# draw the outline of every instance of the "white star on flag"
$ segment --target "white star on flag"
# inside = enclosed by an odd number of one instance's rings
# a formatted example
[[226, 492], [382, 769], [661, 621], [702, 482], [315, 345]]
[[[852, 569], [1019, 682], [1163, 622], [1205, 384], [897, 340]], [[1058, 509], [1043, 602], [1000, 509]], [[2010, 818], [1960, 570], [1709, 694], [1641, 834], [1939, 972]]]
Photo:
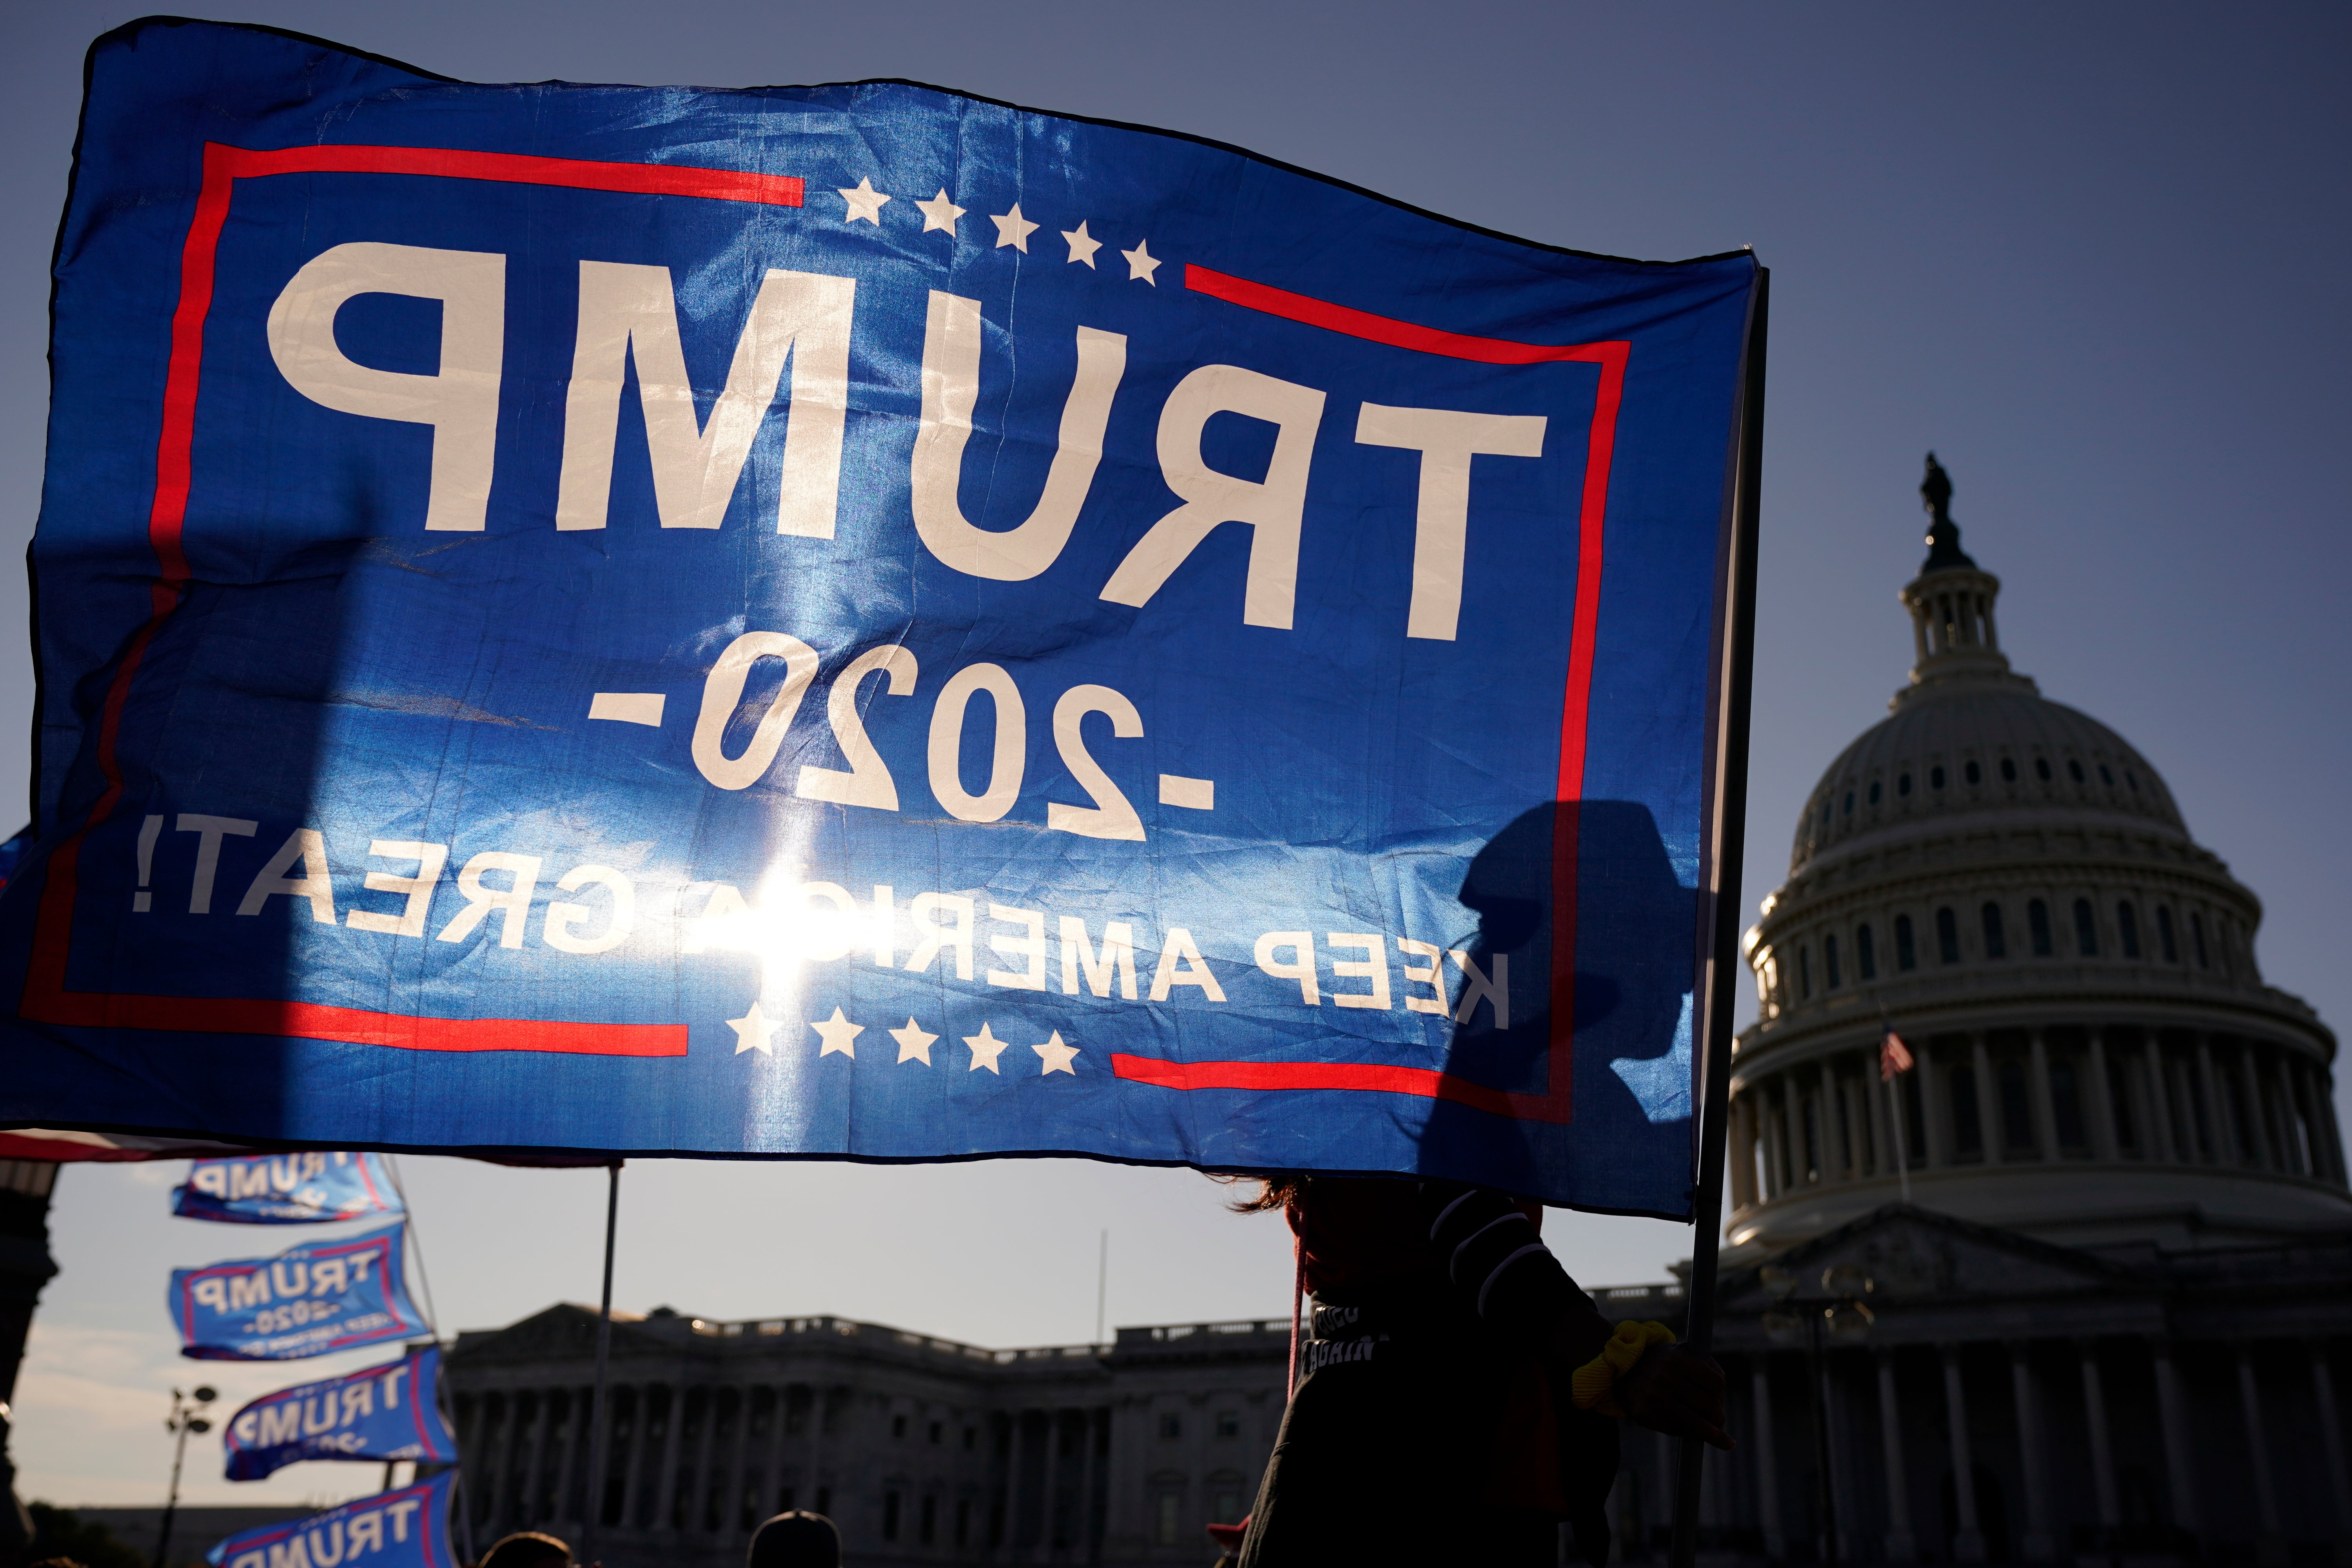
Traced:
[[963, 1042], [971, 1051], [972, 1058], [969, 1070], [985, 1069], [1002, 1075], [997, 1060], [1007, 1043], [994, 1038], [985, 1021], [979, 1036], [964, 1037]]
[[854, 1042], [864, 1027], [849, 1023], [837, 1005], [831, 1018], [824, 1021], [812, 1021], [809, 1026], [818, 1032], [823, 1042], [819, 1053], [820, 1057], [837, 1052], [855, 1058]]
[[1026, 237], [1039, 226], [1024, 218], [1017, 201], [1008, 214], [991, 216], [999, 231], [995, 247], [1012, 247], [1026, 254]]
[[862, 219], [878, 226], [878, 216], [881, 206], [892, 199], [891, 195], [875, 191], [870, 184], [870, 179], [862, 178], [856, 187], [837, 188], [837, 194], [845, 199], [846, 209], [843, 221], [846, 223]]
[[1048, 1042], [1032, 1047], [1042, 1059], [1041, 1076], [1059, 1071], [1076, 1076], [1072, 1061], [1079, 1052], [1077, 1047], [1065, 1045], [1056, 1030], [1052, 1034]]
[[771, 1037], [780, 1026], [778, 1022], [766, 1019], [756, 999], [747, 1013], [742, 1018], [726, 1020], [738, 1035], [737, 1054], [754, 1049], [772, 1055]]
[[927, 201], [918, 201], [914, 205], [924, 216], [924, 233], [940, 229], [954, 237], [956, 222], [967, 210], [952, 204], [942, 187], [935, 197]]
[[1069, 248], [1069, 262], [1082, 263], [1093, 268], [1097, 266], [1093, 258], [1103, 243], [1088, 236], [1086, 221], [1082, 221], [1074, 231], [1060, 231]]
[[1135, 249], [1119, 252], [1130, 265], [1129, 280], [1142, 280], [1156, 287], [1156, 279], [1153, 275], [1162, 259], [1152, 258], [1148, 251], [1148, 241], [1139, 240]]
[[898, 1044], [899, 1050], [897, 1061], [902, 1063], [910, 1060], [919, 1060], [927, 1066], [931, 1065], [929, 1053], [930, 1046], [939, 1037], [922, 1030], [910, 1016], [905, 1027], [887, 1031], [888, 1035]]

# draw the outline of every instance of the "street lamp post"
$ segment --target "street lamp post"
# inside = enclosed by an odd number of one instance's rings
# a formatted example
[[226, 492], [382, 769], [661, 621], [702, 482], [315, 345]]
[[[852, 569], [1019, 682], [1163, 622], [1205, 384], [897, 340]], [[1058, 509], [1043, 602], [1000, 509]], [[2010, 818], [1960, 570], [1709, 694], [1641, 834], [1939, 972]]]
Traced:
[[174, 1457], [166, 1506], [163, 1511], [152, 1568], [168, 1568], [168, 1561], [187, 1437], [192, 1433], [202, 1435], [211, 1429], [211, 1421], [201, 1412], [218, 1396], [211, 1386], [198, 1385], [191, 1394], [175, 1388], [172, 1390], [172, 1409], [164, 1426], [176, 1436]]
[[1768, 1335], [1780, 1343], [1804, 1340], [1818, 1482], [1817, 1490], [1822, 1525], [1821, 1552], [1826, 1568], [1840, 1568], [1838, 1500], [1833, 1477], [1828, 1416], [1829, 1392], [1823, 1335], [1847, 1344], [1866, 1339], [1876, 1319], [1865, 1298], [1875, 1291], [1875, 1281], [1853, 1266], [1841, 1264], [1824, 1269], [1820, 1279], [1824, 1295], [1798, 1296], [1796, 1276], [1768, 1265], [1759, 1274], [1779, 1306], [1763, 1318]]

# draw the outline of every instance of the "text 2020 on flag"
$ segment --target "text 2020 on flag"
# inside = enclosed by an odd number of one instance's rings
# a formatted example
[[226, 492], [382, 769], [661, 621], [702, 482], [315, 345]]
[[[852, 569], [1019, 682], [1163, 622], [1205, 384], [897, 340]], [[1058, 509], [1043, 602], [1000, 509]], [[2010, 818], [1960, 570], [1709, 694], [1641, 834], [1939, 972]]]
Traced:
[[51, 463], [37, 546], [44, 704], [37, 857], [0, 905], [16, 1015], [0, 1119], [385, 1148], [530, 1147], [931, 1159], [1045, 1151], [1218, 1166], [1436, 1171], [1584, 1206], [1687, 1215], [1693, 1181], [1693, 988], [1707, 945], [1712, 742], [1721, 715], [1729, 478], [1759, 271], [1744, 253], [1667, 266], [1555, 250], [1444, 220], [1225, 147], [893, 83], [736, 91], [457, 84], [262, 29], [149, 22], [100, 41], [58, 264]]

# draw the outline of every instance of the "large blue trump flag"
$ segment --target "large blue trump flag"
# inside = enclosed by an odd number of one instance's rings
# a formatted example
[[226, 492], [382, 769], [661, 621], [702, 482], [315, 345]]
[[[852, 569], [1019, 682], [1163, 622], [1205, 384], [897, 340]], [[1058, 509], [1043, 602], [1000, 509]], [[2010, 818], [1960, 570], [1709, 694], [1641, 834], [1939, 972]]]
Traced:
[[182, 1354], [192, 1358], [248, 1361], [297, 1359], [395, 1341], [429, 1331], [405, 1293], [404, 1259], [404, 1221], [337, 1240], [306, 1243], [268, 1258], [224, 1261], [199, 1268], [173, 1270], [167, 1305], [183, 1340]]
[[1693, 1179], [1691, 1001], [1702, 946], [1730, 464], [1759, 270], [1746, 254], [1667, 266], [1557, 250], [1441, 219], [1225, 147], [890, 82], [740, 91], [461, 84], [256, 28], [146, 22], [100, 42], [58, 263], [50, 470], [37, 543], [43, 702], [37, 852], [0, 908], [18, 1016], [0, 1121], [181, 1130], [330, 1147], [541, 1148], [921, 1160], [1048, 1151], [1213, 1166], [1443, 1172], [1583, 1205], [1684, 1215]]
[[456, 1459], [456, 1444], [443, 1419], [439, 1401], [440, 1350], [429, 1346], [394, 1362], [325, 1380], [279, 1390], [250, 1402], [225, 1425], [223, 1438], [226, 1479], [258, 1480], [290, 1464], [307, 1460], [396, 1461], [404, 1459], [446, 1462]]

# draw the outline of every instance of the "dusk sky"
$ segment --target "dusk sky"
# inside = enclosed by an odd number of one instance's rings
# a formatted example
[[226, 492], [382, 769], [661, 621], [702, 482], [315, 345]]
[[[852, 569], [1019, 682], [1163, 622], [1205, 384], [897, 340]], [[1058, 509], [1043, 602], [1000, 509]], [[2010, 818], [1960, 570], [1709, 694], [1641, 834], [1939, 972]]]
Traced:
[[[2016, 668], [2126, 737], [2165, 774], [2194, 833], [2263, 900], [2263, 969], [2340, 1031], [2352, 1017], [2340, 803], [2352, 771], [2352, 705], [2336, 633], [2351, 564], [2339, 477], [2352, 402], [2352, 292], [2346, 289], [2352, 16], [2341, 7], [1447, 5], [863, 4], [251, 4], [220, 18], [281, 25], [465, 79], [754, 85], [902, 76], [1028, 105], [1200, 133], [1528, 239], [1623, 256], [1671, 259], [1753, 246], [1774, 279], [1747, 911], [1781, 879], [1798, 807], [1830, 759], [1885, 711], [1912, 649], [1896, 589], [1920, 564], [1920, 458], [1932, 447], [1951, 471], [1966, 549], [2005, 583], [1999, 626]], [[927, 1167], [641, 1161], [626, 1173], [617, 1305], [725, 1318], [834, 1312], [994, 1346], [1083, 1342], [1094, 1334], [1098, 1236], [1108, 1230], [1111, 1324], [1286, 1315], [1290, 1252], [1278, 1219], [1230, 1217], [1201, 1175], [1055, 1160]], [[46, 1293], [16, 1405], [23, 1495], [69, 1504], [159, 1502], [171, 1457], [161, 1426], [169, 1386], [212, 1380], [231, 1403], [293, 1380], [286, 1369], [179, 1362], [163, 1307], [167, 1269], [270, 1248], [279, 1237], [166, 1218], [176, 1165], [68, 1169], [51, 1222], [61, 1274]], [[21, 551], [39, 504], [49, 256], [69, 164], [84, 47], [135, 11], [65, 0], [16, 13], [0, 73], [6, 227], [0, 231], [0, 537]], [[595, 1172], [517, 1172], [421, 1156], [404, 1161], [443, 1330], [505, 1323], [559, 1300], [594, 1300], [604, 1181]], [[1692, 1247], [1686, 1226], [1553, 1213], [1546, 1236], [1588, 1285], [1654, 1280]], [[373, 1472], [315, 1464], [231, 1487], [208, 1454], [190, 1463], [195, 1501], [352, 1496]], [[33, 685], [21, 636], [0, 643], [0, 778], [23, 779]], [[0, 617], [22, 626], [22, 580], [0, 579]], [[364, 1353], [303, 1364], [303, 1379], [380, 1359]]]

